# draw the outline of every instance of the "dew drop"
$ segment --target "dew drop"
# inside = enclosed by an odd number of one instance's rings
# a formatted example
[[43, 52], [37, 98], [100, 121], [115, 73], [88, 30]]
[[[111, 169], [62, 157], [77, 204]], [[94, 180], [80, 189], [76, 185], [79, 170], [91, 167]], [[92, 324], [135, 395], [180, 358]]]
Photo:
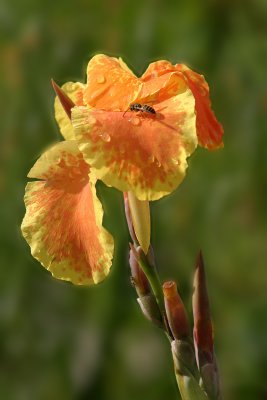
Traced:
[[155, 159], [154, 155], [150, 155], [148, 158], [148, 162], [152, 164], [153, 162], [154, 164]]
[[110, 142], [111, 138], [109, 134], [105, 132], [101, 133], [100, 132], [99, 137], [105, 142]]
[[134, 126], [136, 126], [140, 125], [141, 121], [140, 122], [140, 118], [136, 117], [134, 117], [129, 120]]
[[104, 76], [105, 75], [98, 75], [96, 79], [97, 83], [101, 84], [105, 83], [106, 79]]
[[157, 167], [159, 167], [160, 169], [161, 165], [161, 164], [157, 159], [156, 163]]
[[171, 159], [171, 160], [174, 165], [179, 165], [180, 163], [180, 161], [174, 158]]

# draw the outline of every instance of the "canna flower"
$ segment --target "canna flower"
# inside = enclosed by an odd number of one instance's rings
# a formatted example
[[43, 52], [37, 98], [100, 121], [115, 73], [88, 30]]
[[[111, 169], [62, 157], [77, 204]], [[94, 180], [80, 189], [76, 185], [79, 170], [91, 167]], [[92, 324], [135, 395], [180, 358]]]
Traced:
[[[136, 77], [120, 59], [111, 58], [104, 55], [97, 55], [89, 62], [87, 70], [87, 83], [84, 89], [83, 98], [84, 105], [78, 105], [72, 109], [72, 122], [75, 136], [85, 160], [91, 167], [97, 178], [102, 180], [106, 185], [115, 187], [124, 192], [131, 191], [140, 200], [156, 200], [174, 191], [184, 178], [187, 166], [187, 159], [194, 151], [198, 144], [213, 150], [222, 145], [222, 127], [217, 121], [210, 107], [209, 90], [204, 78], [181, 64], [174, 66], [166, 61], [151, 63], [141, 78]], [[136, 103], [152, 106], [156, 114], [129, 112], [129, 106]]]
[[[113, 238], [102, 225], [103, 212], [101, 204], [96, 195], [95, 184], [98, 179], [102, 180], [105, 184], [130, 193], [129, 197], [144, 201], [156, 200], [174, 191], [184, 178], [187, 166], [187, 159], [194, 151], [198, 144], [211, 150], [222, 146], [222, 127], [217, 121], [211, 109], [208, 86], [203, 77], [181, 64], [173, 65], [166, 61], [153, 62], [140, 78], [136, 77], [121, 59], [112, 58], [104, 55], [97, 55], [90, 60], [87, 69], [87, 84], [68, 82], [60, 89], [60, 97], [55, 99], [55, 116], [62, 135], [65, 140], [53, 146], [42, 155], [30, 171], [28, 177], [36, 180], [27, 184], [25, 197], [26, 213], [22, 225], [22, 232], [31, 248], [32, 255], [57, 278], [67, 280], [76, 284], [87, 285], [100, 282], [109, 273], [113, 255]], [[136, 112], [130, 110], [130, 105], [137, 103], [151, 106], [156, 114]], [[151, 238], [146, 238], [143, 248], [146, 252]], [[150, 227], [145, 230], [149, 236]]]

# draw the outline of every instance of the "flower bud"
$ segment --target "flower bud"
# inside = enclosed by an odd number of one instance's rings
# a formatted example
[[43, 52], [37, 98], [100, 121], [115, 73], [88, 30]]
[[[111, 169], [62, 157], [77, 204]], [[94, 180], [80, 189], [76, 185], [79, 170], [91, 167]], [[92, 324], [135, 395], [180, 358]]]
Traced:
[[129, 261], [133, 283], [135, 287], [137, 293], [139, 297], [137, 300], [142, 312], [147, 319], [152, 322], [159, 327], [164, 328], [163, 319], [159, 307], [154, 294], [151, 289], [148, 279], [139, 264], [140, 259], [145, 256], [140, 246], [136, 248], [134, 245], [130, 244], [130, 254]]
[[201, 252], [200, 252], [197, 259], [194, 280], [193, 307], [194, 325], [194, 340], [196, 357], [204, 388], [210, 398], [218, 400], [221, 398], [220, 381], [213, 343], [213, 333], [212, 326], [209, 303], [205, 274], [203, 258]]
[[[138, 296], [144, 296], [151, 292], [150, 287], [150, 286], [147, 278], [143, 271], [140, 267], [135, 255], [133, 251], [133, 249], [131, 249], [129, 255], [129, 261], [133, 283], [137, 292]], [[134, 250], [138, 253], [138, 255], [141, 250], [141, 248]]]
[[194, 289], [192, 301], [193, 305], [194, 329], [194, 337], [197, 356], [197, 361], [200, 366], [207, 362], [211, 362], [213, 357], [213, 343], [212, 324], [211, 320], [209, 302], [206, 284], [206, 281], [202, 253], [200, 252], [197, 259], [196, 268], [194, 276]]
[[161, 314], [157, 303], [155, 297], [153, 294], [154, 293], [150, 293], [144, 296], [140, 296], [137, 300], [142, 312], [147, 319], [152, 322], [156, 325], [161, 328], [164, 328], [164, 326]]
[[181, 299], [178, 293], [176, 283], [173, 281], [168, 281], [163, 284], [163, 289], [165, 306], [168, 322], [172, 332], [174, 338], [179, 340], [188, 337], [190, 329], [188, 320], [185, 308]]

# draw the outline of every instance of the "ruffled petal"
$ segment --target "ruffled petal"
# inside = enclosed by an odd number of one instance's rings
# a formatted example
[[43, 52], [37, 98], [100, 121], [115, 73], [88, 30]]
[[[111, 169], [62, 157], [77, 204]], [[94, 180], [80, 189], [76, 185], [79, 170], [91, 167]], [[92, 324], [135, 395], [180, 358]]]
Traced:
[[100, 203], [96, 196], [94, 181], [89, 181], [89, 167], [84, 161], [75, 141], [65, 141], [57, 144], [43, 154], [31, 170], [28, 176], [41, 180], [28, 183], [25, 196], [26, 212], [22, 225], [22, 232], [31, 248], [32, 255], [41, 262], [43, 266], [51, 272], [54, 277], [72, 282], [81, 285], [87, 285], [100, 282], [109, 273], [113, 252], [113, 240], [111, 236], [102, 226], [103, 211]]
[[153, 106], [157, 115], [149, 115], [145, 113], [141, 115], [130, 111], [126, 113], [118, 112], [109, 112], [81, 107], [73, 107], [72, 112], [72, 121], [77, 140], [85, 159], [92, 167], [96, 176], [109, 186], [113, 186], [122, 191], [132, 191], [139, 200], [156, 200], [173, 191], [183, 180], [187, 166], [187, 157], [195, 150], [197, 143], [194, 97], [190, 89], [186, 88], [183, 92]]
[[136, 102], [143, 104], [153, 105], [168, 99], [176, 95], [185, 91], [188, 86], [182, 74], [175, 72], [168, 72], [166, 73], [148, 80], [149, 81], [144, 82], [140, 91], [139, 96]]
[[198, 139], [200, 145], [210, 150], [213, 150], [218, 148], [223, 147], [222, 137], [223, 135], [223, 129], [221, 125], [216, 118], [211, 108], [211, 104], [209, 92], [209, 87], [203, 75], [198, 74], [182, 64], [177, 64], [176, 67], [177, 70], [182, 72], [186, 78], [188, 83], [189, 88], [191, 89], [194, 95], [196, 103], [196, 113], [197, 117], [196, 119]]
[[[62, 136], [67, 140], [73, 140], [74, 138], [73, 128], [70, 120], [61, 104], [60, 99], [56, 96], [54, 105], [55, 109], [55, 117], [60, 129]], [[76, 83], [70, 82], [66, 82], [62, 87], [62, 89], [69, 98], [73, 101], [75, 105], [81, 106], [84, 105], [83, 98], [83, 93], [85, 85], [81, 83], [77, 82]]]
[[163, 75], [167, 73], [175, 71], [175, 67], [168, 61], [164, 60], [162, 60], [151, 63], [143, 74], [140, 79], [143, 81], [148, 81]]
[[167, 78], [165, 76], [175, 71], [180, 74], [180, 79], [184, 79], [186, 84], [192, 91], [195, 98], [196, 122], [198, 140], [200, 145], [210, 150], [216, 149], [223, 146], [222, 138], [223, 134], [223, 128], [216, 118], [211, 108], [211, 104], [209, 92], [209, 87], [203, 76], [193, 71], [183, 64], [172, 65], [169, 61], [162, 60], [161, 61], [157, 61], [150, 64], [140, 79], [147, 85], [150, 83], [151, 85], [158, 80], [160, 82], [159, 78], [162, 80]]
[[87, 73], [87, 83], [84, 94], [84, 100], [86, 104], [97, 109], [126, 111], [129, 106], [137, 98], [142, 85], [142, 82], [129, 70], [124, 62], [120, 59], [113, 58], [100, 54], [92, 58], [88, 64]]

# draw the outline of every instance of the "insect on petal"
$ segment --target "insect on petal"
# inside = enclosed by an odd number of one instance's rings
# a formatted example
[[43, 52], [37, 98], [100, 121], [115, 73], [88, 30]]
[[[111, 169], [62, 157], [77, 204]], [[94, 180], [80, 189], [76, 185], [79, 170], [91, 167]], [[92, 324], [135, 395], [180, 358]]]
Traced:
[[161, 61], [157, 61], [150, 64], [140, 79], [147, 85], [155, 85], [157, 80], [164, 79], [165, 75], [174, 72], [178, 73], [181, 80], [182, 78], [191, 90], [195, 98], [196, 122], [197, 132], [199, 145], [200, 145], [210, 150], [214, 150], [223, 147], [222, 137], [223, 135], [223, 128], [216, 118], [214, 112], [212, 111], [209, 91], [209, 87], [203, 75], [198, 74], [183, 64], [172, 65], [169, 61], [162, 60]]
[[113, 240], [111, 236], [102, 226], [103, 211], [100, 203], [96, 196], [94, 180], [89, 180], [89, 167], [84, 161], [82, 155], [79, 151], [75, 141], [65, 141], [57, 144], [43, 154], [32, 168], [28, 176], [40, 180], [28, 183], [25, 196], [26, 212], [22, 225], [22, 232], [31, 248], [32, 255], [41, 262], [43, 266], [51, 272], [54, 277], [72, 282], [79, 285], [88, 285], [99, 282], [104, 279], [110, 269], [113, 252]]
[[196, 149], [197, 141], [195, 122], [195, 102], [191, 90], [185, 87], [184, 91], [154, 106], [157, 115], [137, 115], [133, 112], [127, 112], [124, 117], [121, 112], [112, 112], [90, 109], [86, 107], [73, 107], [72, 112], [72, 121], [79, 147], [83, 154], [86, 161], [92, 168], [97, 177], [109, 186], [115, 187], [122, 191], [131, 191], [140, 200], [156, 200], [172, 192], [183, 180], [187, 166], [187, 157]]

